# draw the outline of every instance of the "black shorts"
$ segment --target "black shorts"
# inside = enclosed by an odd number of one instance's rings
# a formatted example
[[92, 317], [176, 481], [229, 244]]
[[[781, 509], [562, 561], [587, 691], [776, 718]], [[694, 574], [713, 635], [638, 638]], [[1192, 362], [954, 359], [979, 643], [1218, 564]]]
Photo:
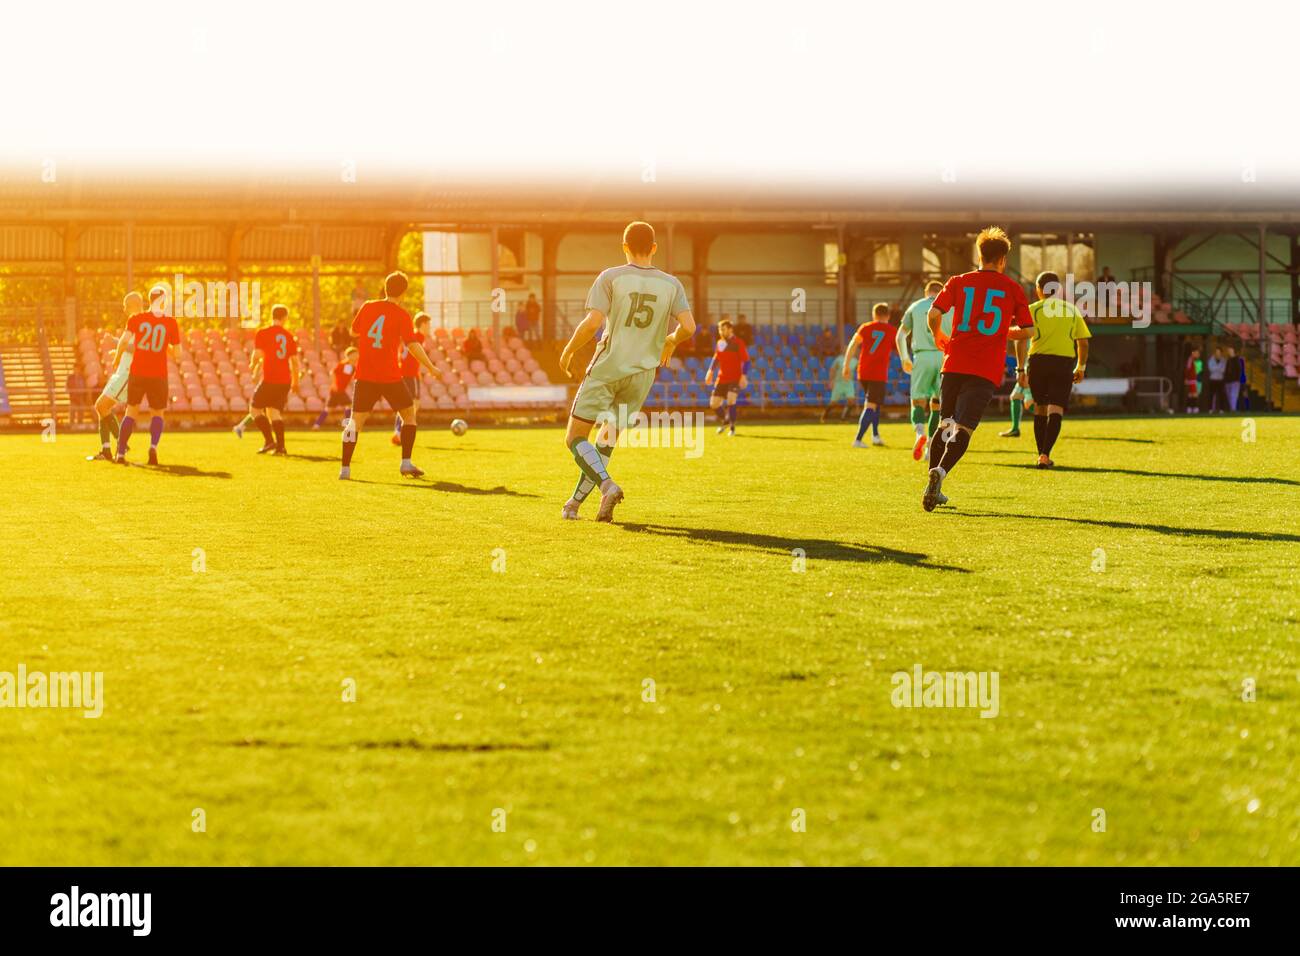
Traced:
[[352, 399], [346, 391], [338, 391], [332, 390], [329, 395], [327, 402], [327, 407], [331, 408], [340, 407], [346, 407], [352, 405]]
[[354, 386], [354, 413], [368, 414], [382, 396], [393, 411], [400, 411], [412, 406], [412, 399], [405, 383], [400, 380], [392, 382], [374, 382], [357, 380]]
[[883, 406], [885, 400], [887, 383], [884, 381], [875, 381], [859, 380], [859, 384], [865, 392], [865, 401], [876, 406]]
[[290, 392], [290, 385], [286, 383], [264, 383], [257, 387], [252, 398], [251, 407], [257, 409], [273, 409], [283, 412]]
[[402, 380], [413, 400], [418, 400], [420, 389], [419, 377], [404, 377]]
[[732, 395], [738, 395], [740, 390], [740, 386], [738, 381], [733, 381], [725, 382], [720, 380], [715, 383], [712, 395], [716, 397], [726, 397]]
[[1066, 409], [1073, 387], [1073, 372], [1075, 361], [1074, 357], [1042, 354], [1029, 357], [1027, 370], [1029, 385], [1034, 397], [1035, 403], [1040, 407], [1056, 405]]
[[979, 425], [984, 411], [996, 388], [994, 383], [984, 377], [970, 374], [944, 372], [941, 376], [940, 390], [941, 394], [941, 406], [940, 415], [942, 420], [953, 419], [959, 424], [973, 431]]
[[168, 380], [164, 377], [149, 377], [130, 375], [128, 379], [127, 392], [127, 406], [139, 406], [142, 400], [147, 400], [148, 406], [152, 411], [160, 411], [168, 408], [169, 398]]

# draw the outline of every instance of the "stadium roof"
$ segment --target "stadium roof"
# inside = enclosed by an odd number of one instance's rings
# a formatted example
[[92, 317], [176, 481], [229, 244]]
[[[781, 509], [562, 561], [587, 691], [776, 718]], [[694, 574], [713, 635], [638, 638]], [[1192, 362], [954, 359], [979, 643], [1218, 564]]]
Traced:
[[727, 182], [687, 183], [597, 180], [482, 181], [360, 170], [351, 182], [335, 169], [304, 174], [223, 173], [164, 176], [119, 172], [54, 170], [44, 182], [42, 168], [0, 169], [0, 224], [122, 223], [193, 224], [398, 224], [468, 228], [490, 224], [606, 228], [636, 217], [691, 226], [743, 229], [849, 225], [942, 230], [972, 228], [995, 221], [1020, 229], [1091, 230], [1106, 228], [1182, 231], [1267, 224], [1274, 227], [1300, 226], [1300, 191], [1242, 181], [1214, 191], [1192, 184], [1143, 184], [1125, 189], [1087, 184], [1066, 191], [1032, 183], [1021, 187], [932, 182], [801, 185], [738, 177]]

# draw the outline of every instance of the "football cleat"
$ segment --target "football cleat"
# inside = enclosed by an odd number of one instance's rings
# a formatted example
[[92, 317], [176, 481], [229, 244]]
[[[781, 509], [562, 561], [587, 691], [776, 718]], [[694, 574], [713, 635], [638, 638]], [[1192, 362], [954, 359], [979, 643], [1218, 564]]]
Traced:
[[923, 494], [922, 503], [925, 511], [932, 512], [937, 504], [943, 478], [938, 467], [929, 469], [927, 486]]
[[884, 443], [881, 437], [877, 434], [873, 434], [871, 442], [873, 446], [883, 446]]
[[614, 508], [624, 500], [624, 493], [620, 486], [610, 480], [607, 487], [602, 489], [602, 496], [596, 519], [599, 522], [612, 522]]
[[1019, 429], [1010, 429], [998, 433], [999, 437], [1010, 438], [1020, 438], [1020, 433]]
[[393, 433], [391, 437], [391, 443], [395, 446], [401, 446], [401, 439], [399, 433]]
[[238, 438], [242, 439], [244, 432], [244, 427], [242, 423], [235, 425], [232, 429], [233, 434]]
[[919, 461], [923, 458], [928, 444], [928, 436], [923, 433], [916, 438], [912, 451], [912, 456], [914, 460]]
[[126, 465], [127, 463], [125, 456], [126, 455], [120, 454], [114, 458], [114, 463], [121, 465]]
[[283, 448], [276, 447], [270, 454], [274, 457], [287, 457], [287, 450]]
[[276, 445], [273, 443], [266, 443], [258, 450], [257, 454], [261, 455], [276, 451]]
[[580, 520], [579, 510], [581, 503], [569, 498], [562, 507], [561, 516], [563, 520]]
[[936, 505], [946, 505], [949, 501], [948, 497], [941, 492], [936, 495]]
[[350, 466], [342, 466], [338, 478], [341, 480], [350, 480], [351, 475], [350, 472]]
[[868, 447], [865, 443], [860, 440], [856, 440], [852, 443], [852, 447], [857, 448], [864, 448]]
[[157, 448], [151, 447], [148, 454], [148, 464], [152, 466], [158, 466], [159, 461], [156, 449]]
[[1049, 469], [1054, 466], [1054, 462], [1045, 454], [1039, 454], [1036, 467], [1040, 469]]
[[400, 469], [400, 474], [406, 477], [418, 478], [424, 476], [425, 472], [413, 464], [403, 464]]

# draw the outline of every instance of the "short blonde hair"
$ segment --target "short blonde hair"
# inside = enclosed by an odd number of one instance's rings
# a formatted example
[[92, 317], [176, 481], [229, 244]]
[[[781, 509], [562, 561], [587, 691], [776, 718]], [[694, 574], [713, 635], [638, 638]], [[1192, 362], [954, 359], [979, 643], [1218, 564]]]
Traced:
[[981, 263], [986, 264], [992, 264], [1002, 259], [1009, 253], [1011, 242], [1009, 237], [1005, 230], [998, 226], [989, 226], [980, 232], [976, 239], [976, 243]]

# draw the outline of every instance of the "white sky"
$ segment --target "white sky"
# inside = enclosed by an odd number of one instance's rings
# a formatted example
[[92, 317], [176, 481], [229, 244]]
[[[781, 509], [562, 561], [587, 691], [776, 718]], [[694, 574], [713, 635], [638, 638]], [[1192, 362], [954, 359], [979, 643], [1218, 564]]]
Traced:
[[322, 2], [77, 0], [73, 3], [8, 5], [4, 14], [5, 48], [0, 60], [0, 159], [26, 164], [46, 158], [90, 167], [120, 162], [139, 172], [356, 161], [436, 171], [493, 171], [525, 176], [637, 181], [651, 162], [658, 182], [735, 176], [792, 183], [938, 181], [946, 169], [967, 185], [1001, 181], [1236, 184], [1248, 165], [1261, 183], [1293, 177], [1300, 168], [1300, 119], [1292, 107], [1299, 17], [1295, 5], [1247, 0], [1217, 5], [1122, 2], [827, 2], [820, 0], [731, 3], [502, 0]]

